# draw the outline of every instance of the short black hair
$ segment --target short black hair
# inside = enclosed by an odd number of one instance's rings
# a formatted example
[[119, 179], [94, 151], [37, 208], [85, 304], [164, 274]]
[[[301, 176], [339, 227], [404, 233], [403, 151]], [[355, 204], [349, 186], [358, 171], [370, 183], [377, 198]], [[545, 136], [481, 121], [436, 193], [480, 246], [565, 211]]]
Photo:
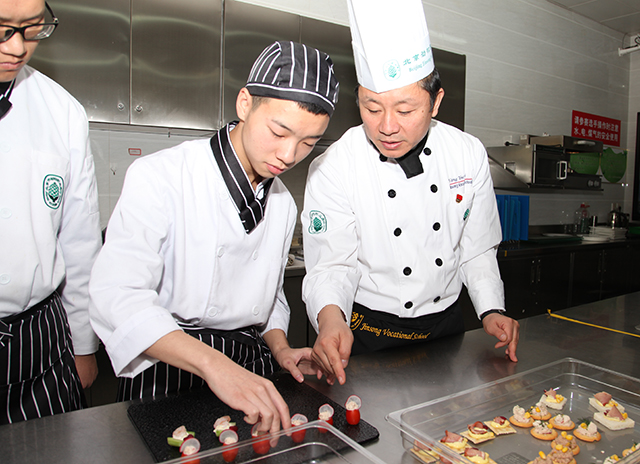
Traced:
[[[303, 102], [295, 100], [289, 100], [298, 104], [300, 108], [309, 112], [315, 115], [325, 115], [330, 116], [328, 112], [324, 108], [317, 104], [309, 102]], [[252, 95], [252, 110], [256, 108], [266, 101], [268, 100], [275, 99], [272, 97], [260, 96], [256, 95]]]
[[[438, 93], [442, 87], [442, 85], [438, 69], [434, 67], [434, 69], [429, 75], [418, 81], [419, 86], [428, 92], [430, 96], [430, 110], [433, 110]], [[356, 104], [359, 107], [359, 101], [358, 90], [361, 84], [356, 84], [355, 90]]]

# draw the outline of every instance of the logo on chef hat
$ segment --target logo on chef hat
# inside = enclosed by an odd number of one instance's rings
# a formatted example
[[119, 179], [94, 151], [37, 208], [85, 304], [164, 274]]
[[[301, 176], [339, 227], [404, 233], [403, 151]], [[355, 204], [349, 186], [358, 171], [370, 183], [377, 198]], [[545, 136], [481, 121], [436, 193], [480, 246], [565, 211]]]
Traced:
[[396, 60], [390, 60], [384, 64], [383, 71], [384, 75], [388, 80], [392, 81], [396, 80], [400, 78], [401, 70], [400, 63]]
[[310, 234], [319, 234], [327, 231], [327, 221], [326, 217], [322, 212], [313, 210], [311, 211], [309, 216], [310, 220], [309, 231]]
[[43, 196], [45, 204], [52, 209], [58, 209], [62, 201], [64, 190], [64, 180], [59, 175], [49, 174], [44, 178], [43, 185]]

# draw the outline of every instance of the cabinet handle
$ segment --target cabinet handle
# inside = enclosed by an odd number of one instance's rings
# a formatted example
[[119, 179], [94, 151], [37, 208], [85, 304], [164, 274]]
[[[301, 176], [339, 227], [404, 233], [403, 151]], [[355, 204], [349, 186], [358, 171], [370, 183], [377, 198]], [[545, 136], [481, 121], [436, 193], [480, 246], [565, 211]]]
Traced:
[[557, 163], [557, 179], [560, 180], [565, 180], [567, 177], [567, 169], [568, 165], [567, 161], [562, 160]]

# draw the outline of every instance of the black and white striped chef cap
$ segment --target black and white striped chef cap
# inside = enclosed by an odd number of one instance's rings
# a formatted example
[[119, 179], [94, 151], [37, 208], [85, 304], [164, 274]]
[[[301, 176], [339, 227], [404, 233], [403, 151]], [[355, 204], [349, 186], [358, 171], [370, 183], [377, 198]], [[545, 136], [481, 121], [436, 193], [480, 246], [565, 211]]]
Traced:
[[267, 47], [256, 60], [251, 70], [246, 86], [251, 95], [268, 97], [317, 104], [331, 116], [338, 100], [339, 84], [334, 73], [332, 60], [326, 53], [300, 43], [288, 41], [277, 41]]

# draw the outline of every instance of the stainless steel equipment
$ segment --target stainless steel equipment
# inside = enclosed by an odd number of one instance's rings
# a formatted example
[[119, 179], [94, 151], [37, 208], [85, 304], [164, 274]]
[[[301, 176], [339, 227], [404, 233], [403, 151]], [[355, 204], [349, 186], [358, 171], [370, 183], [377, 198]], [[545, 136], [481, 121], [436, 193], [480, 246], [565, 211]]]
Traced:
[[610, 226], [612, 228], [627, 228], [629, 224], [629, 214], [623, 213], [620, 206], [614, 204], [612, 207], [612, 211], [608, 214], [607, 226]]
[[[487, 148], [495, 187], [508, 189], [537, 187], [594, 190], [601, 190], [601, 176], [594, 173], [580, 173], [572, 163], [576, 163], [577, 157], [572, 159], [572, 155], [593, 155], [588, 160], [595, 163], [595, 171], [597, 171], [598, 162], [603, 150], [602, 142], [581, 139], [565, 136], [549, 136], [539, 137], [533, 136], [528, 138], [528, 143], [522, 144]], [[593, 165], [588, 168], [593, 171]]]
[[[244, 84], [253, 61], [264, 48], [276, 39], [300, 41], [330, 53], [340, 84], [339, 103], [323, 140], [334, 141], [349, 128], [360, 123], [354, 95], [356, 79], [349, 28], [344, 26], [233, 0], [162, 2], [150, 0], [55, 0], [53, 7], [60, 20], [60, 26], [53, 37], [40, 44], [31, 62], [34, 67], [50, 76], [72, 93], [85, 108], [91, 122], [180, 129], [216, 130], [235, 117], [235, 102], [238, 91]], [[465, 56], [434, 48], [434, 56], [447, 94], [437, 119], [464, 130]]]

